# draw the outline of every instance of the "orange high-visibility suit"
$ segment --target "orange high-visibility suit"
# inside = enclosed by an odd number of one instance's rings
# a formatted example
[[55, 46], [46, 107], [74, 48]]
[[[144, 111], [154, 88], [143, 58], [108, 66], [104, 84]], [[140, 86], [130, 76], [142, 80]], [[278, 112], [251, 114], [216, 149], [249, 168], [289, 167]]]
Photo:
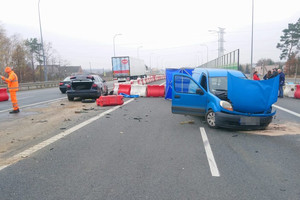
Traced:
[[18, 78], [16, 74], [12, 70], [10, 67], [6, 67], [5, 70], [6, 74], [7, 72], [9, 76], [10, 77], [6, 78], [3, 76], [1, 76], [1, 79], [5, 81], [8, 85], [9, 93], [10, 93], [11, 101], [13, 106], [13, 110], [15, 111], [19, 111], [18, 103], [16, 95], [16, 93], [19, 89]]

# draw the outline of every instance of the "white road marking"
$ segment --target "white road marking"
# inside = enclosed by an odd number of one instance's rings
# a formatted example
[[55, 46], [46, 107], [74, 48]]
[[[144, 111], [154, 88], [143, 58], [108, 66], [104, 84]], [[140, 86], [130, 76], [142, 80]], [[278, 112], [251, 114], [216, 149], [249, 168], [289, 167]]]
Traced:
[[[67, 97], [62, 97], [64, 98], [60, 98], [46, 101], [36, 103], [23, 106], [19, 107], [20, 109], [24, 108], [38, 105], [42, 104], [55, 102], [66, 98]], [[0, 111], [0, 113], [6, 112], [11, 110], [12, 109], [8, 109]]]
[[165, 85], [165, 83], [164, 81], [161, 85], [160, 83], [160, 87], [162, 85]]
[[[9, 166], [23, 159], [28, 157], [35, 152], [51, 144], [68, 135], [91, 123], [95, 121], [109, 113], [114, 111], [122, 106], [122, 105], [121, 105], [110, 109], [102, 113], [79, 124], [56, 135], [26, 150], [12, 157], [5, 161], [10, 164], [0, 166], [0, 171]], [[127, 101], [122, 104], [125, 105], [133, 101], [135, 99], [131, 99]]]
[[210, 144], [208, 139], [204, 128], [202, 127], [200, 127], [200, 130], [201, 134], [205, 149], [207, 157], [211, 172], [212, 176], [219, 177], [220, 175], [217, 165], [214, 158], [213, 153], [211, 149]]
[[300, 117], [300, 114], [292, 111], [276, 105], [273, 105], [274, 107], [289, 113], [298, 117]]

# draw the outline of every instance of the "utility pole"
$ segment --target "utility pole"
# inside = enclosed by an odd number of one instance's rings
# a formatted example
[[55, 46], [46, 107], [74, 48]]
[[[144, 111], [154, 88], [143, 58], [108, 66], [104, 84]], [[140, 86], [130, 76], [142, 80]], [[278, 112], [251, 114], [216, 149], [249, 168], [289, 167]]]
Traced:
[[254, 19], [254, 0], [252, 0], [252, 22], [251, 37], [251, 69], [252, 71], [253, 63], [253, 33]]
[[224, 45], [224, 37], [225, 31], [224, 33], [225, 28], [218, 27], [219, 30], [218, 31], [216, 30], [209, 30], [209, 32], [216, 33], [218, 34], [218, 57], [220, 57], [224, 55], [224, 50], [225, 52]]

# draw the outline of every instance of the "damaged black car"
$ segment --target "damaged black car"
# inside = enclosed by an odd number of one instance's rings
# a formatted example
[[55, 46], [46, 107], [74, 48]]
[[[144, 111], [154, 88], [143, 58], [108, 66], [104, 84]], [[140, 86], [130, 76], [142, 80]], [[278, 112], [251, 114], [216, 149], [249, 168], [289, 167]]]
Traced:
[[100, 76], [96, 75], [76, 75], [78, 76], [74, 76], [70, 77], [71, 82], [70, 83], [67, 87], [67, 92], [68, 100], [73, 102], [74, 98], [87, 99], [96, 99], [100, 97], [102, 95], [107, 95], [108, 93], [108, 87], [105, 81]]

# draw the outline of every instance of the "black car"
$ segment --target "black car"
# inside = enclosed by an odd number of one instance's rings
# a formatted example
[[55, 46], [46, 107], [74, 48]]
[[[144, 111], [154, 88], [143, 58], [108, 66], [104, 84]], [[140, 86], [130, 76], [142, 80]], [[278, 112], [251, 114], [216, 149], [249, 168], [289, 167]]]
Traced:
[[59, 84], [59, 88], [61, 92], [62, 93], [66, 93], [67, 87], [67, 86], [70, 82], [70, 76], [66, 77], [62, 82], [61, 80]]
[[76, 76], [71, 76], [70, 78], [71, 82], [67, 86], [67, 93], [68, 99], [69, 101], [73, 101], [75, 97], [78, 97], [82, 99], [96, 99], [100, 97], [102, 95], [107, 95], [108, 93], [108, 87], [105, 81], [100, 76], [96, 75], [78, 75]]

